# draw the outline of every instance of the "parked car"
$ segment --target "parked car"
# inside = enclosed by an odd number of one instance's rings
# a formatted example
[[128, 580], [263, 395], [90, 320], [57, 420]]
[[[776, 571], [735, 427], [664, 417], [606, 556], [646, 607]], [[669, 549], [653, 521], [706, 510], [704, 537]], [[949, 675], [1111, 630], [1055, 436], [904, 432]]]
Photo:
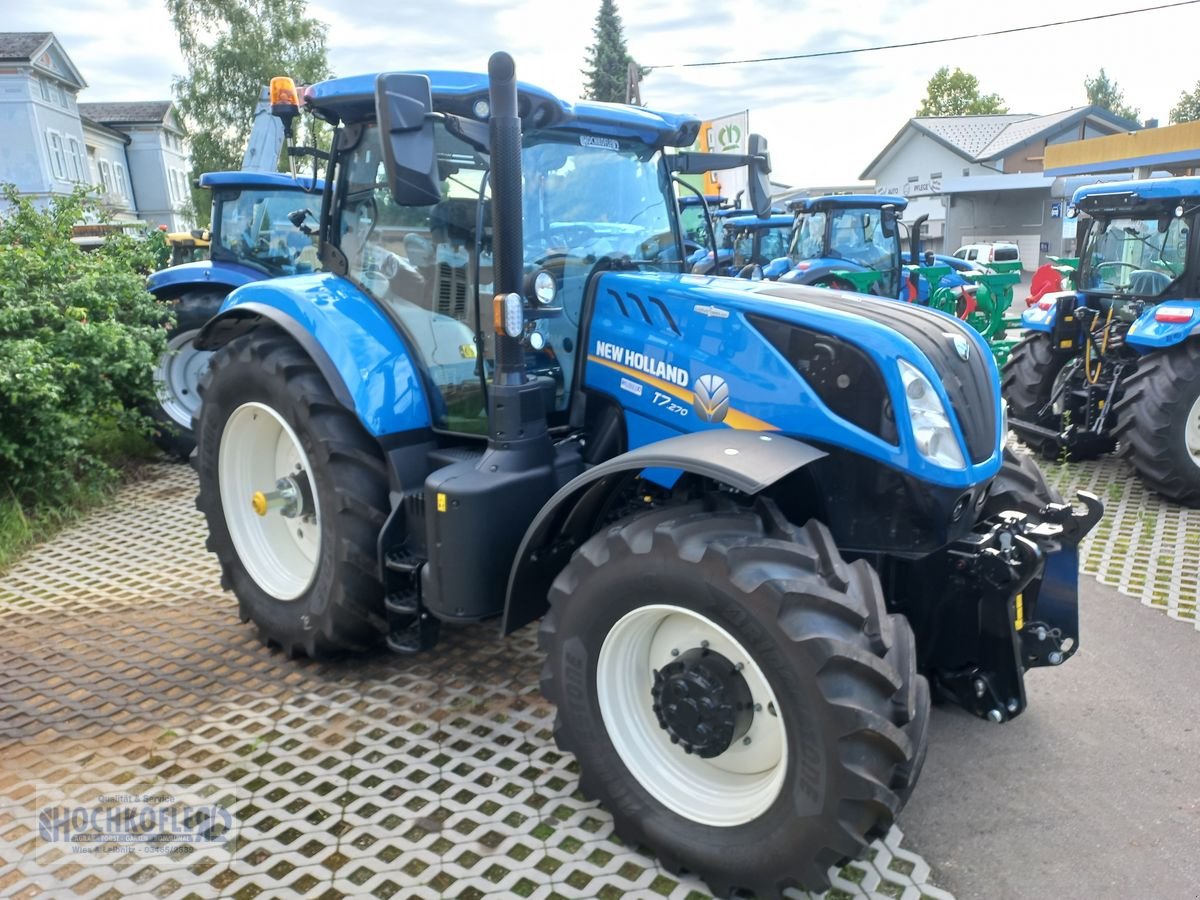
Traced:
[[990, 267], [996, 263], [1021, 263], [1020, 252], [1017, 244], [1010, 242], [990, 242], [964, 245], [954, 252], [953, 256], [964, 261]]

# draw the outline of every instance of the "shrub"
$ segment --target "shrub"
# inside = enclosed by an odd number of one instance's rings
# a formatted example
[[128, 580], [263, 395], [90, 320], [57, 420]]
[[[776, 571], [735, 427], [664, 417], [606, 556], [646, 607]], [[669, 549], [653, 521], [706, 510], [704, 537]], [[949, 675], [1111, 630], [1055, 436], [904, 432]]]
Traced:
[[70, 499], [112, 481], [113, 435], [147, 434], [150, 422], [143, 412], [155, 399], [150, 372], [165, 347], [165, 327], [171, 314], [145, 290], [145, 274], [157, 266], [152, 245], [121, 235], [86, 253], [70, 241], [73, 223], [100, 216], [99, 208], [84, 190], [52, 200], [48, 208], [40, 210], [8, 184], [1, 191], [9, 209], [0, 220], [0, 492], [31, 508]]

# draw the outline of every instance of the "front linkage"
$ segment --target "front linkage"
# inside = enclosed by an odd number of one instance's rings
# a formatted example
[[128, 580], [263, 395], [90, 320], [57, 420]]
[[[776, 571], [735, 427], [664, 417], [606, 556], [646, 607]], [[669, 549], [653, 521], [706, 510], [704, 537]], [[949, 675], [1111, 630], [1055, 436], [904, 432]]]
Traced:
[[922, 666], [943, 696], [978, 716], [999, 723], [1013, 718], [1025, 709], [1024, 671], [1032, 667], [1060, 665], [1079, 648], [1077, 588], [1078, 544], [1102, 517], [1103, 507], [1096, 495], [1081, 490], [1077, 496], [1086, 509], [1077, 512], [1067, 503], [1049, 503], [1035, 513], [1008, 510], [979, 521], [971, 533], [933, 555], [914, 563], [896, 582], [909, 590], [896, 593], [917, 634]]

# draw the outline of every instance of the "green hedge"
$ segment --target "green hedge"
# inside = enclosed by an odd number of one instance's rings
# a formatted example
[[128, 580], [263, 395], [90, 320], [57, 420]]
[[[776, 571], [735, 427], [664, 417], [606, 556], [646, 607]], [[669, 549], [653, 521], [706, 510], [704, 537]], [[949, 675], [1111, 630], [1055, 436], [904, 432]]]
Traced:
[[70, 241], [73, 223], [104, 216], [84, 191], [53, 201], [48, 209], [39, 209], [6, 184], [0, 214], [0, 496], [31, 510], [68, 501], [112, 482], [114, 458], [131, 436], [147, 434], [150, 422], [143, 412], [153, 401], [152, 368], [166, 346], [165, 329], [171, 314], [145, 290], [145, 275], [156, 266], [156, 243], [122, 236], [110, 239], [93, 251], [83, 251]]

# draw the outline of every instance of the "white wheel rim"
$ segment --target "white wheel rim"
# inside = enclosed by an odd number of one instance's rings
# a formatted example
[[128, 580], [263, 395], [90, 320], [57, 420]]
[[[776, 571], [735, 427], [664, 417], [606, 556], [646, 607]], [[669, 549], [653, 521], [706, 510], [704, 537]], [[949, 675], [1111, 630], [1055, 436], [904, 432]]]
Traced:
[[[737, 640], [719, 625], [691, 610], [671, 605], [648, 605], [629, 612], [616, 622], [605, 638], [597, 661], [596, 684], [599, 706], [608, 735], [623, 763], [643, 788], [674, 813], [701, 824], [728, 827], [750, 822], [767, 811], [781, 790], [787, 770], [787, 734], [779, 714], [781, 707], [762, 670]], [[650, 700], [654, 671], [672, 662], [672, 649], [684, 653], [703, 644], [732, 662], [744, 664], [741, 673], [757, 706], [745, 742], [740, 738], [718, 756], [706, 759], [685, 752], [659, 724]]]
[[1197, 396], [1188, 415], [1185, 427], [1185, 443], [1193, 463], [1200, 468], [1200, 396]]
[[194, 349], [193, 340], [200, 330], [196, 329], [177, 334], [168, 342], [168, 349], [160, 358], [154, 372], [154, 383], [161, 407], [170, 419], [182, 427], [190, 429], [193, 416], [200, 408], [200, 397], [197, 389], [201, 378], [207, 369], [212, 352]]
[[[294, 600], [307, 590], [317, 571], [321, 540], [321, 514], [313, 470], [292, 427], [274, 410], [262, 403], [250, 402], [238, 407], [226, 422], [219, 446], [218, 472], [221, 500], [227, 527], [241, 563], [260, 588], [278, 600]], [[315, 514], [312, 518], [286, 517], [277, 509], [268, 509], [265, 515], [258, 515], [251, 503], [256, 492], [275, 492], [278, 479], [304, 474], [308, 476]]]

